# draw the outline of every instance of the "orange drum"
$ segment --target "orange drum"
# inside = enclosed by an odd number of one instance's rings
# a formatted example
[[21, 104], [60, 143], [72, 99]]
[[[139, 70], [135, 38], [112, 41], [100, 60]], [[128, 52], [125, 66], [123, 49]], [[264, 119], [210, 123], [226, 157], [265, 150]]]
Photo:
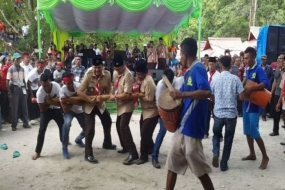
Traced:
[[165, 127], [168, 131], [173, 133], [174, 132], [177, 130], [180, 120], [181, 105], [181, 100], [173, 100], [171, 96], [170, 95], [170, 91], [169, 89], [165, 89], [160, 95], [158, 101], [158, 111], [160, 116], [163, 121]]
[[[245, 95], [245, 100], [249, 101], [249, 102], [257, 105], [263, 108], [265, 108], [269, 102], [271, 97], [271, 92], [269, 92], [269, 91], [265, 89], [263, 90], [254, 91], [250, 96], [251, 97], [246, 97]], [[250, 80], [248, 80], [245, 87], [250, 86], [250, 87], [258, 84]]]
[[158, 111], [160, 116], [163, 121], [165, 127], [168, 131], [173, 133], [174, 132], [177, 130], [180, 120], [180, 116], [182, 101], [181, 99], [177, 99], [175, 100], [170, 96], [170, 92], [173, 91], [174, 91], [174, 89], [172, 85], [169, 81], [165, 75], [162, 76], [164, 82], [168, 88], [161, 92], [159, 96], [158, 103]]

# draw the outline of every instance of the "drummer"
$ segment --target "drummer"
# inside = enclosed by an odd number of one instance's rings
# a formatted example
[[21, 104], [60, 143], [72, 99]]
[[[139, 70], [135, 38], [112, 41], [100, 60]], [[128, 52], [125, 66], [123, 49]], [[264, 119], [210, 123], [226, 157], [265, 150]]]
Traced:
[[176, 182], [177, 174], [184, 175], [188, 167], [189, 167], [196, 177], [198, 177], [205, 189], [210, 190], [214, 190], [212, 182], [208, 174], [211, 172], [211, 167], [207, 164], [203, 149], [202, 140], [204, 137], [206, 127], [207, 109], [207, 98], [211, 97], [210, 85], [208, 84], [207, 73], [203, 64], [196, 57], [198, 49], [197, 46], [197, 41], [191, 38], [185, 38], [181, 44], [181, 61], [183, 66], [188, 68], [184, 76], [184, 83], [179, 92], [176, 90], [170, 93], [173, 99], [177, 99], [184, 98], [183, 101], [179, 127], [174, 134], [168, 155], [166, 165], [168, 169], [166, 188], [168, 190], [173, 190]]
[[123, 57], [120, 55], [116, 55], [113, 60], [115, 72], [114, 73], [114, 80], [116, 81], [114, 87], [114, 94], [109, 99], [117, 102], [117, 118], [116, 125], [117, 131], [122, 149], [117, 152], [122, 154], [129, 152], [129, 156], [123, 161], [123, 164], [130, 165], [134, 163], [139, 158], [138, 155], [135, 143], [134, 143], [130, 128], [129, 127], [130, 120], [134, 109], [135, 108], [133, 100], [130, 96], [131, 96], [133, 88], [133, 80], [132, 75], [130, 71], [124, 63]]
[[142, 60], [137, 61], [135, 66], [136, 74], [138, 81], [141, 83], [140, 88], [140, 92], [145, 94], [145, 97], [141, 98], [140, 99], [141, 106], [142, 108], [142, 112], [140, 120], [141, 143], [141, 145], [140, 149], [141, 155], [139, 159], [136, 163], [138, 165], [145, 164], [148, 160], [148, 154], [153, 151], [154, 143], [152, 138], [154, 130], [157, 124], [159, 116], [158, 114], [158, 110], [155, 101], [155, 96], [156, 86], [153, 79], [148, 73], [147, 64], [146, 60], [140, 59]]
[[[163, 141], [164, 137], [166, 133], [166, 128], [165, 130], [164, 124], [161, 118], [159, 120], [160, 128], [156, 138], [152, 154], [152, 164], [155, 168], [159, 169], [161, 166], [158, 160], [159, 152], [159, 150]], [[173, 86], [175, 90], [176, 89], [179, 90], [182, 85], [184, 81], [184, 80], [183, 76], [178, 77], [174, 76], [174, 72], [170, 69], [166, 69], [163, 74], [164, 74]], [[167, 89], [167, 87], [164, 83], [162, 78], [157, 84], [156, 93], [155, 91], [156, 104], [158, 104], [158, 100], [159, 96], [163, 90]]]
[[[262, 155], [262, 160], [259, 169], [266, 169], [269, 161], [269, 158], [266, 152], [265, 146], [263, 140], [260, 135], [259, 128], [259, 124], [260, 106], [256, 105], [245, 100], [243, 108], [243, 122], [244, 134], [246, 135], [249, 148], [250, 154], [242, 159], [243, 161], [252, 160], [256, 160], [256, 155], [254, 149], [254, 139], [259, 147], [261, 151]], [[270, 83], [264, 71], [255, 61], [256, 57], [256, 51], [253, 47], [248, 47], [244, 53], [244, 62], [250, 67], [246, 71], [246, 81], [250, 80], [257, 83], [257, 85], [250, 87], [245, 86], [245, 90], [244, 93], [245, 97], [250, 97], [251, 93], [258, 90], [262, 90], [269, 87]]]
[[[111, 81], [110, 72], [103, 69], [102, 56], [98, 55], [92, 59], [93, 65], [93, 69], [88, 71], [85, 75], [81, 83], [77, 92], [80, 98], [86, 102], [83, 106], [83, 109], [85, 113], [86, 121], [87, 122], [85, 134], [85, 160], [93, 164], [98, 163], [98, 160], [94, 157], [93, 153], [92, 144], [95, 133], [95, 116], [97, 115], [100, 119], [103, 126], [104, 132], [104, 137], [103, 148], [106, 149], [115, 150], [117, 146], [112, 144], [111, 135], [111, 129], [112, 121], [109, 113], [106, 107], [104, 102], [99, 98], [90, 98], [89, 95], [96, 95], [109, 94], [111, 89]], [[91, 90], [94, 89], [94, 91]]]

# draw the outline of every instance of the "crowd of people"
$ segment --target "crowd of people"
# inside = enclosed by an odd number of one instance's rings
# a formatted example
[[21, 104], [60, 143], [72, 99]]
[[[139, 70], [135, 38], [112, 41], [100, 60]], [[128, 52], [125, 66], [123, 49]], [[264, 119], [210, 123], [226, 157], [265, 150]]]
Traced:
[[[255, 140], [262, 153], [262, 161], [259, 168], [264, 169], [268, 166], [269, 158], [259, 131], [259, 116], [265, 121], [268, 112], [273, 119], [273, 132], [271, 136], [279, 135], [279, 123], [281, 115], [280, 107], [283, 103], [285, 95], [284, 72], [285, 64], [283, 52], [279, 57], [276, 63], [272, 63], [270, 67], [266, 62], [266, 55], [262, 55], [262, 65], [256, 65], [256, 50], [250, 47], [238, 55], [231, 56], [229, 50], [225, 50], [225, 55], [218, 58], [206, 56], [199, 61], [196, 56], [198, 51], [196, 39], [186, 38], [181, 44], [181, 59], [179, 63], [175, 58], [177, 50], [175, 42], [169, 47], [164, 46], [163, 39], [159, 39], [159, 45], [155, 48], [153, 42], [144, 45], [144, 49], [140, 52], [136, 42], [132, 51], [126, 43], [126, 49], [121, 53], [115, 52], [116, 45], [104, 43], [101, 51], [96, 43], [91, 45], [88, 52], [83, 44], [75, 48], [71, 41], [67, 41], [62, 49], [63, 56], [52, 43], [45, 59], [37, 59], [36, 55], [14, 53], [11, 57], [7, 51], [0, 56], [1, 68], [1, 78], [0, 82], [2, 123], [11, 123], [12, 131], [17, 131], [18, 123], [23, 122], [23, 128], [31, 128], [31, 125], [39, 125], [39, 130], [35, 152], [34, 160], [40, 158], [44, 142], [45, 133], [50, 121], [54, 119], [59, 129], [59, 137], [62, 144], [62, 154], [65, 159], [71, 158], [68, 151], [70, 129], [73, 118], [76, 118], [82, 130], [75, 139], [75, 143], [85, 149], [85, 160], [90, 163], [98, 163], [91, 145], [95, 134], [95, 116], [97, 115], [101, 121], [104, 131], [104, 140], [102, 145], [104, 149], [114, 150], [118, 147], [112, 143], [111, 130], [112, 121], [103, 95], [109, 95], [108, 101], [115, 101], [117, 105], [116, 127], [121, 148], [118, 153], [130, 153], [122, 163], [126, 165], [136, 164], [140, 165], [148, 162], [149, 155], [152, 154], [152, 165], [156, 168], [160, 168], [159, 155], [159, 150], [167, 131], [158, 112], [158, 100], [161, 93], [167, 88], [163, 78], [156, 84], [148, 71], [152, 69], [163, 70], [164, 74], [176, 90], [170, 93], [173, 99], [183, 99], [180, 121], [171, 143], [166, 164], [168, 170], [166, 190], [174, 189], [177, 174], [184, 174], [189, 166], [191, 170], [200, 180], [204, 188], [210, 190], [214, 188], [209, 175], [211, 168], [207, 163], [203, 150], [202, 139], [209, 137], [210, 121], [213, 115], [214, 120], [213, 129], [213, 153], [212, 166], [220, 167], [221, 171], [227, 171], [238, 116], [243, 116], [243, 128], [248, 144], [250, 154], [241, 160], [256, 160], [253, 144]], [[140, 127], [141, 137], [139, 154], [135, 145], [129, 125], [133, 112], [137, 103], [141, 103], [141, 112]], [[259, 106], [245, 100], [252, 92], [264, 89], [271, 90], [272, 96], [269, 106], [273, 109], [265, 109], [261, 112]], [[158, 122], [161, 126], [154, 142], [153, 133]], [[220, 161], [220, 141], [225, 142], [222, 156]], [[249, 80], [253, 81], [257, 84], [252, 87], [246, 85]], [[145, 97], [139, 97], [138, 92], [143, 93]], [[76, 94], [80, 99], [71, 99]], [[6, 130], [0, 125], [1, 132]], [[225, 125], [225, 134], [221, 133]]]

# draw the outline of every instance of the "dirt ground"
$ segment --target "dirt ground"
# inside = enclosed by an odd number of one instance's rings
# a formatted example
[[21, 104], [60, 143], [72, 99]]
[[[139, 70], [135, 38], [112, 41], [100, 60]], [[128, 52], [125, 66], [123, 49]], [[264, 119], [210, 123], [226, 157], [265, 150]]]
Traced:
[[[105, 150], [101, 148], [103, 140], [103, 132], [100, 120], [96, 118], [96, 132], [93, 144], [95, 157], [99, 160], [99, 164], [90, 164], [84, 161], [84, 149], [75, 146], [74, 140], [80, 129], [78, 122], [74, 120], [71, 128], [69, 152], [71, 156], [70, 160], [63, 159], [61, 149], [61, 144], [59, 140], [58, 129], [55, 123], [51, 122], [46, 133], [45, 142], [42, 153], [42, 157], [35, 161], [31, 159], [35, 149], [38, 130], [39, 126], [33, 126], [32, 129], [23, 129], [20, 124], [17, 132], [12, 132], [10, 126], [4, 125], [6, 132], [0, 132], [0, 143], [7, 143], [9, 150], [0, 150], [0, 190], [152, 190], [165, 189], [166, 173], [165, 165], [167, 154], [170, 144], [172, 134], [167, 133], [161, 148], [161, 153], [159, 159], [163, 166], [161, 169], [155, 169], [150, 162], [139, 166], [137, 165], [126, 166], [121, 163], [127, 156], [126, 154], [122, 155], [112, 150]], [[260, 130], [266, 146], [270, 160], [268, 168], [265, 170], [258, 169], [261, 159], [261, 154], [256, 144], [257, 160], [244, 162], [240, 159], [248, 154], [248, 150], [245, 137], [242, 132], [242, 118], [238, 118], [237, 127], [228, 171], [222, 173], [219, 169], [213, 168], [213, 172], [210, 174], [216, 190], [285, 190], [285, 182], [284, 178], [285, 166], [285, 148], [280, 145], [280, 141], [285, 141], [285, 133], [284, 129], [280, 129], [280, 136], [272, 137], [268, 135], [271, 131], [273, 122], [271, 118], [266, 121], [260, 121]], [[199, 190], [203, 189], [198, 179], [188, 170], [185, 176], [178, 176], [177, 184], [175, 189], [180, 190]], [[140, 116], [136, 114], [132, 116], [131, 127], [133, 137], [138, 149], [140, 141], [139, 124], [139, 120]], [[203, 140], [204, 150], [209, 164], [211, 164], [212, 154], [212, 143], [211, 138]], [[120, 149], [117, 133], [115, 127], [115, 123], [113, 123], [112, 130], [113, 143]], [[14, 150], [20, 151], [21, 156], [17, 158], [12, 157]], [[155, 139], [159, 128], [157, 125], [153, 138]], [[115, 122], [116, 116], [112, 115], [113, 122]]]

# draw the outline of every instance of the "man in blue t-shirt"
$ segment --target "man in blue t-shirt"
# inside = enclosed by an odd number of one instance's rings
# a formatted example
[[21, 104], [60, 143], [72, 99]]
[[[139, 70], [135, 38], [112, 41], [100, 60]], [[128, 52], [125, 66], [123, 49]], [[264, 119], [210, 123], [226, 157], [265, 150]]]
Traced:
[[204, 137], [206, 127], [207, 111], [207, 98], [211, 97], [211, 93], [206, 70], [202, 63], [196, 59], [197, 49], [197, 41], [191, 38], [186, 38], [181, 44], [181, 62], [184, 67], [188, 68], [184, 75], [184, 83], [179, 91], [174, 91], [170, 94], [174, 100], [183, 98], [182, 110], [181, 112], [180, 123], [173, 137], [170, 149], [168, 154], [166, 166], [167, 166], [168, 170], [166, 190], [173, 190], [176, 182], [177, 174], [181, 174], [184, 175], [188, 167], [190, 167], [191, 171], [198, 177], [205, 189], [210, 190], [214, 189], [212, 182], [208, 174], [211, 170], [210, 166], [206, 163], [206, 159], [203, 150], [202, 140]]
[[[262, 155], [262, 161], [259, 167], [260, 169], [264, 169], [268, 166], [269, 158], [267, 155], [264, 143], [260, 135], [259, 128], [259, 122], [260, 108], [258, 105], [251, 103], [247, 101], [244, 101], [243, 112], [243, 124], [244, 134], [246, 135], [249, 148], [250, 154], [242, 159], [243, 161], [250, 160], [256, 160], [256, 155], [254, 149], [254, 139], [259, 147], [261, 151]], [[248, 64], [248, 68], [246, 71], [246, 81], [250, 80], [258, 84], [253, 86], [246, 85], [244, 93], [245, 97], [250, 97], [251, 93], [255, 91], [262, 90], [269, 87], [270, 83], [266, 75], [264, 70], [259, 66], [257, 64], [255, 60], [256, 58], [256, 51], [253, 47], [248, 47], [244, 53], [244, 61], [247, 66]]]

